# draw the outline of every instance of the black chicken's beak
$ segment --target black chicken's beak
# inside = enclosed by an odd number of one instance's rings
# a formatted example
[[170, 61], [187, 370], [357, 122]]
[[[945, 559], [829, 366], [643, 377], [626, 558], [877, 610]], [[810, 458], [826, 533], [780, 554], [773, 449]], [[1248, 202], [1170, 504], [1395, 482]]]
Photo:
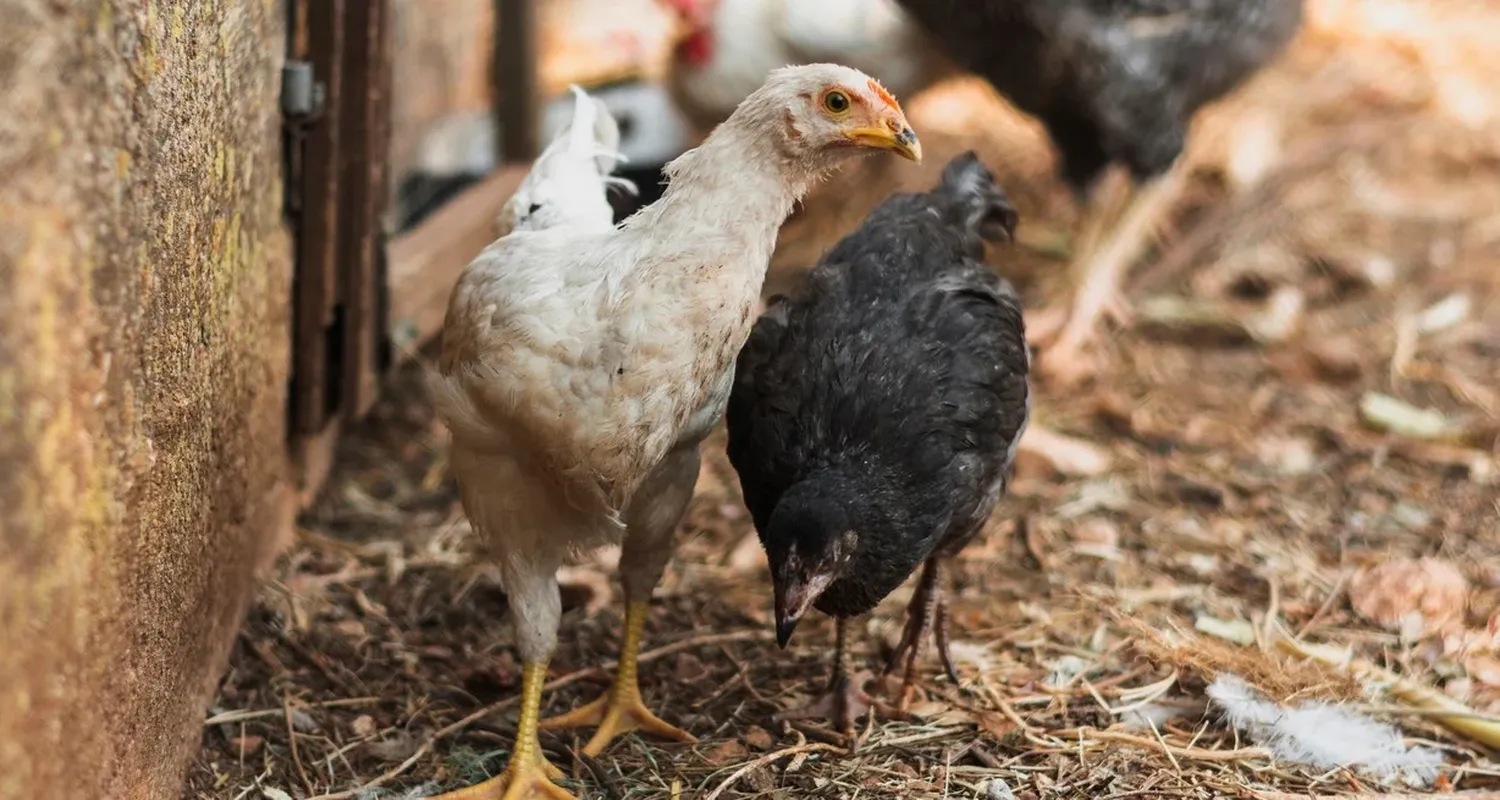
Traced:
[[789, 642], [791, 637], [795, 630], [799, 619], [795, 617], [787, 617], [778, 612], [776, 626], [776, 635], [779, 648], [785, 649]]
[[831, 575], [817, 573], [804, 579], [800, 577], [778, 578], [774, 580], [776, 638], [780, 648], [785, 649], [798, 623], [802, 617], [833, 580]]

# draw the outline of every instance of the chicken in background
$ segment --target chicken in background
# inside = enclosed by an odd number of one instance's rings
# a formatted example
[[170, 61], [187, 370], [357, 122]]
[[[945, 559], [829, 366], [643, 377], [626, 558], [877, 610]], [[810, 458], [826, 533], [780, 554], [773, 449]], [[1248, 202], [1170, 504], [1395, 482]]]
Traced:
[[948, 74], [953, 70], [893, 0], [819, 0], [815, 2], [792, 2], [788, 0], [661, 0], [679, 16], [679, 38], [674, 48], [668, 81], [673, 99], [698, 128], [705, 131], [727, 117], [748, 94], [758, 88], [770, 71], [785, 65], [829, 61], [851, 66], [875, 77], [898, 97], [910, 97]]
[[885, 669], [905, 668], [899, 709], [905, 706], [915, 675], [917, 655], [931, 632], [949, 676], [958, 681], [947, 647], [947, 608], [941, 577], [942, 565], [979, 533], [1006, 488], [1019, 441], [1030, 417], [1029, 360], [1019, 296], [984, 261], [984, 241], [1009, 241], [1017, 221], [1015, 209], [972, 151], [951, 161], [933, 191], [892, 195], [822, 259], [799, 292], [776, 300], [756, 324], [740, 357], [727, 412], [728, 454], [771, 567], [778, 641], [784, 647], [810, 607], [836, 617], [834, 672], [824, 699], [794, 716], [830, 714], [846, 737], [872, 701], [849, 668], [847, 620], [868, 612], [925, 563], [900, 645]]
[[747, 336], [778, 228], [814, 181], [856, 153], [886, 150], [919, 160], [920, 146], [896, 100], [867, 75], [839, 65], [821, 64], [778, 70], [699, 146], [667, 165], [671, 181], [661, 200], [613, 228], [599, 208], [607, 189], [597, 140], [576, 148], [574, 133], [599, 129], [574, 118], [563, 151], [582, 176], [592, 171], [598, 180], [571, 184], [578, 196], [549, 195], [588, 210], [555, 227], [516, 231], [490, 245], [465, 269], [451, 295], [438, 370], [431, 383], [436, 404], [452, 435], [450, 463], [470, 525], [498, 563], [524, 668], [518, 735], [504, 775], [443, 797], [515, 800], [533, 797], [569, 798], [537, 743], [542, 694], [562, 612], [556, 573], [568, 556], [624, 540], [620, 568], [626, 608], [619, 664], [612, 689], [596, 701], [545, 724], [552, 729], [598, 724], [583, 753], [596, 756], [616, 736], [635, 729], [689, 742], [693, 736], [652, 714], [639, 692], [637, 663], [651, 595], [673, 550], [673, 535], [686, 509], [700, 468], [699, 443], [718, 422], [732, 384], [734, 358]]
[[[1060, 152], [1064, 178], [1077, 193], [1088, 196], [1084, 223], [1073, 248], [1075, 291], [1069, 308], [1036, 315], [1032, 338], [1044, 344], [1037, 371], [1065, 385], [1091, 375], [1095, 367], [1089, 352], [1102, 315], [1121, 319], [1126, 307], [1120, 294], [1125, 272], [1141, 257], [1172, 210], [1186, 180], [1179, 158], [1194, 113], [1229, 92], [1278, 54], [1302, 26], [1303, 0], [898, 0], [910, 17], [937, 38], [953, 61], [983, 77], [1018, 108], [1040, 119]], [[1131, 186], [1102, 179], [1111, 163], [1128, 168]]]
[[[616, 174], [636, 186], [636, 193], [615, 192], [609, 197], [617, 223], [661, 196], [664, 165], [691, 147], [689, 125], [662, 85], [644, 81], [628, 81], [592, 87], [588, 93], [606, 109], [618, 132]], [[406, 230], [422, 222], [434, 210], [493, 171], [498, 166], [495, 116], [488, 113], [463, 113], [442, 119], [420, 143], [414, 171], [403, 178], [397, 199], [397, 231]], [[575, 112], [574, 97], [565, 95], [546, 104], [540, 118], [541, 141], [555, 141], [570, 124]]]
[[498, 141], [493, 115], [485, 112], [470, 112], [451, 115], [435, 122], [418, 143], [411, 169], [400, 177], [394, 199], [393, 228], [396, 233], [407, 231], [422, 223], [433, 213], [491, 172], [497, 165]]

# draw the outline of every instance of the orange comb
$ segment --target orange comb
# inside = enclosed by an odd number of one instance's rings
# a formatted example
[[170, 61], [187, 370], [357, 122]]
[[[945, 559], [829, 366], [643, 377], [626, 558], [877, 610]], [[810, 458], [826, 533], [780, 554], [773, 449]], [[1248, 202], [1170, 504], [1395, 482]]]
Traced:
[[901, 107], [895, 97], [877, 81], [871, 77], [868, 82], [868, 87], [889, 106], [899, 112], [901, 111]]

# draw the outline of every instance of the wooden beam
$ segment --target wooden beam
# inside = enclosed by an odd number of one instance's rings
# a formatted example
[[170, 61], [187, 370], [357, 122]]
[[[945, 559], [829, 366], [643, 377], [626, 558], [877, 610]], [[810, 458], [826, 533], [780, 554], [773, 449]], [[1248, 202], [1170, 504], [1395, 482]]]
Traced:
[[442, 326], [450, 293], [464, 267], [485, 247], [496, 239], [496, 216], [529, 170], [529, 163], [502, 168], [444, 205], [415, 228], [391, 240], [388, 253], [392, 338], [399, 349], [415, 349], [438, 333]]
[[496, 22], [495, 51], [492, 62], [494, 90], [500, 148], [500, 163], [532, 161], [540, 153], [539, 134], [540, 107], [538, 70], [539, 58], [536, 0], [495, 0]]
[[381, 222], [386, 203], [384, 180], [385, 140], [390, 109], [388, 88], [385, 84], [391, 53], [386, 34], [391, 0], [368, 0], [351, 4], [346, 13], [346, 34], [339, 115], [340, 168], [339, 256], [343, 325], [340, 360], [336, 362], [342, 387], [341, 415], [358, 419], [375, 401], [380, 381], [381, 349], [386, 340], [387, 321], [380, 318], [378, 252], [385, 242]]
[[291, 442], [289, 455], [296, 482], [293, 493], [298, 510], [306, 510], [312, 506], [331, 474], [335, 465], [339, 441], [344, 426], [341, 419], [335, 418], [319, 433], [297, 437]]
[[314, 433], [321, 430], [338, 398], [328, 396], [342, 388], [328, 379], [330, 358], [329, 331], [337, 327], [336, 311], [339, 301], [338, 209], [340, 200], [339, 111], [344, 44], [345, 0], [300, 0], [297, 17], [306, 20], [306, 30], [297, 32], [297, 41], [309, 49], [303, 54], [313, 65], [315, 79], [326, 84], [326, 113], [309, 132], [303, 164], [303, 200], [296, 225], [297, 259], [294, 281], [294, 304], [292, 412], [294, 433]]

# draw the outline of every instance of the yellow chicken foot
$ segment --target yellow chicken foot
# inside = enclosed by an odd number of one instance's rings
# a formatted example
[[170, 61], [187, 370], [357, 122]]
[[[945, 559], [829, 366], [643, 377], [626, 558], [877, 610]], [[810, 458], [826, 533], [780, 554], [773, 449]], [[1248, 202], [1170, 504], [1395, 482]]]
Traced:
[[1049, 382], [1066, 387], [1092, 375], [1097, 366], [1088, 350], [1096, 337], [1101, 316], [1122, 323], [1129, 317], [1129, 308], [1121, 293], [1126, 274], [1150, 244], [1162, 222], [1168, 217], [1180, 192], [1185, 169], [1179, 165], [1133, 190], [1124, 190], [1124, 210], [1115, 224], [1105, 224], [1102, 234], [1096, 239], [1092, 229], [1101, 220], [1108, 220], [1121, 202], [1113, 191], [1103, 191], [1092, 207], [1085, 228], [1085, 249], [1078, 250], [1075, 262], [1076, 274], [1081, 276], [1065, 321], [1057, 328], [1056, 335], [1040, 354], [1036, 370]]
[[[1129, 197], [1129, 178], [1123, 174], [1106, 173], [1101, 182], [1089, 196], [1083, 216], [1079, 221], [1079, 230], [1072, 243], [1069, 276], [1072, 281], [1082, 281], [1082, 271], [1098, 248], [1114, 219]], [[1067, 324], [1072, 311], [1071, 303], [1062, 303], [1029, 311], [1024, 318], [1028, 344], [1041, 348], [1056, 338]]]
[[553, 779], [562, 777], [562, 772], [548, 762], [539, 745], [537, 733], [543, 687], [546, 682], [546, 665], [542, 663], [526, 663], [523, 668], [523, 692], [517, 737], [507, 769], [500, 775], [473, 786], [436, 796], [433, 800], [577, 800], [571, 793], [553, 783]]
[[940, 659], [949, 678], [955, 685], [960, 681], [949, 651], [949, 623], [947, 603], [941, 583], [941, 561], [934, 555], [926, 563], [916, 591], [908, 607], [908, 618], [901, 641], [886, 666], [885, 673], [890, 674], [900, 665], [904, 664], [903, 681], [896, 707], [904, 711], [909, 705], [917, 673], [917, 662], [928, 634], [933, 634]]
[[638, 681], [638, 657], [649, 604], [645, 601], [632, 601], [627, 604], [624, 637], [619, 665], [613, 687], [607, 694], [579, 708], [541, 723], [541, 729], [555, 730], [594, 725], [599, 728], [583, 749], [584, 754], [597, 757], [613, 739], [623, 734], [639, 730], [664, 738], [684, 742], [696, 742], [696, 737], [660, 719], [646, 707], [640, 693]]
[[836, 619], [835, 661], [832, 676], [824, 694], [806, 706], [785, 711], [778, 715], [779, 719], [789, 721], [808, 719], [830, 720], [845, 738], [851, 751], [857, 751], [864, 737], [856, 734], [856, 723], [860, 718], [873, 715], [877, 711], [891, 718], [907, 718], [905, 714], [880, 702], [868, 694], [864, 687], [872, 675], [869, 671], [851, 672], [847, 638], [847, 619], [840, 617]]

